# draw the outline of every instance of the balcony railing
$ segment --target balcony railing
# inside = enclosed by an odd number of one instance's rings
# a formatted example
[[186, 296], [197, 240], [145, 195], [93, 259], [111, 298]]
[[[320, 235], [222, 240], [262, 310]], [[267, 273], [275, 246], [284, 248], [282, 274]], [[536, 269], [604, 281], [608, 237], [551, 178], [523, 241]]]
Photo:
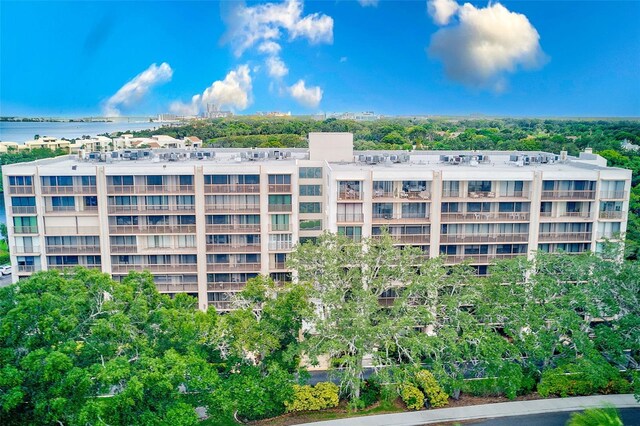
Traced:
[[241, 281], [231, 282], [207, 282], [207, 291], [216, 291], [220, 292], [225, 291], [240, 291], [245, 288], [246, 282]]
[[286, 262], [280, 261], [275, 261], [271, 260], [269, 266], [271, 270], [282, 270], [287, 269], [286, 266]]
[[174, 273], [197, 272], [197, 264], [112, 264], [112, 272], [117, 273], [132, 271], [149, 271], [153, 273]]
[[96, 245], [47, 245], [46, 250], [47, 254], [68, 254], [91, 253], [100, 253], [100, 246]]
[[9, 193], [12, 194], [33, 194], [34, 192], [34, 187], [32, 186], [17, 186], [13, 185], [15, 186], [9, 186]]
[[17, 269], [18, 273], [31, 273], [36, 272], [41, 270], [41, 267], [37, 265], [17, 265]]
[[390, 192], [379, 190], [374, 190], [373, 195], [374, 198], [390, 199], [397, 200], [429, 200], [431, 197], [431, 193], [428, 191], [408, 191]]
[[291, 212], [292, 210], [292, 205], [290, 204], [269, 204], [268, 209], [269, 212]]
[[111, 247], [111, 252], [114, 253], [134, 253], [138, 252], [138, 247], [137, 245], [129, 244], [112, 244]]
[[261, 224], [206, 224], [206, 233], [251, 233], [260, 232], [261, 228]]
[[541, 232], [539, 235], [539, 241], [551, 241], [555, 242], [574, 241], [591, 241], [592, 236], [592, 232]]
[[362, 193], [361, 191], [351, 190], [346, 190], [342, 191], [338, 191], [338, 200], [362, 200]]
[[544, 219], [544, 218], [559, 219], [572, 219], [572, 218], [589, 220], [592, 219], [592, 212], [556, 212], [555, 214], [551, 212], [540, 212], [540, 217]]
[[617, 199], [624, 200], [626, 197], [626, 192], [624, 191], [601, 191], [600, 194], [600, 198], [603, 199]]
[[270, 231], [275, 232], [289, 232], [291, 229], [291, 224], [270, 224]]
[[80, 267], [90, 269], [101, 269], [103, 265], [97, 264], [85, 264], [79, 263], [77, 264], [50, 264], [48, 265], [48, 269], [53, 270], [72, 270], [78, 267]]
[[13, 233], [18, 234], [37, 234], [38, 232], [38, 227], [36, 226], [14, 226], [13, 229]]
[[470, 198], [496, 198], [496, 193], [492, 191], [468, 191], [467, 196]]
[[620, 238], [620, 237], [619, 233], [609, 232], [604, 232], [600, 231], [602, 232], [598, 232], [597, 237], [598, 240], [605, 239], [616, 239]]
[[49, 236], [58, 236], [81, 235], [92, 235], [96, 236], [100, 234], [100, 228], [96, 226], [45, 226], [45, 234]]
[[361, 213], [356, 213], [352, 214], [337, 214], [337, 222], [341, 223], [362, 222], [364, 221], [364, 215]]
[[218, 311], [228, 311], [232, 309], [232, 302], [230, 301], [209, 301], [208, 304], [209, 306], [214, 308]]
[[198, 287], [197, 283], [175, 283], [177, 284], [169, 283], [156, 283], [155, 285], [157, 290], [160, 292], [178, 293], [181, 292], [198, 292]]
[[291, 250], [293, 246], [292, 242], [285, 241], [281, 241], [279, 242], [269, 242], [268, 246], [270, 251], [289, 250]]
[[269, 184], [268, 187], [268, 192], [271, 193], [291, 193], [291, 184]]
[[205, 207], [207, 212], [212, 213], [223, 213], [240, 212], [244, 213], [251, 212], [260, 212], [260, 204], [210, 204]]
[[49, 213], [53, 212], [56, 213], [63, 213], [76, 212], [76, 208], [75, 205], [73, 206], [47, 206], [45, 207], [45, 211]]
[[196, 233], [196, 225], [113, 225], [109, 227], [109, 232], [112, 234], [159, 234], [182, 233]]
[[625, 216], [623, 215], [627, 212], [619, 211], [600, 211], [599, 214], [599, 218], [602, 219], [621, 219]]
[[499, 195], [500, 198], [530, 198], [530, 192], [528, 191], [511, 191], [509, 192], [500, 192]]
[[524, 242], [528, 241], [529, 233], [498, 233], [496, 234], [445, 234], [441, 235], [440, 240], [441, 243], [452, 243], [456, 244], [473, 243], [491, 243], [514, 242]]
[[585, 199], [590, 200], [595, 199], [595, 190], [546, 190], [542, 192], [542, 199], [572, 200], [577, 199]]
[[43, 194], [97, 194], [97, 189], [95, 185], [85, 185], [87, 186], [79, 185], [70, 185], [68, 186], [42, 186], [41, 189]]
[[[394, 242], [394, 243], [399, 244], [430, 244], [430, 234], [391, 234], [390, 236]], [[383, 235], [372, 235], [372, 238], [377, 239], [381, 239]]]
[[11, 250], [12, 250], [12, 253], [17, 254], [23, 254], [40, 253], [40, 246], [36, 245], [32, 245], [34, 246], [13, 246]]
[[473, 264], [491, 263], [498, 260], [514, 258], [520, 256], [526, 256], [526, 253], [505, 253], [503, 254], [470, 254], [452, 255], [448, 255], [444, 256], [445, 263], [449, 264], [453, 264], [460, 263], [467, 261]]
[[36, 207], [34, 206], [12, 206], [12, 213], [15, 214], [36, 214]]
[[207, 252], [220, 253], [237, 253], [250, 252], [252, 253], [261, 251], [261, 244], [244, 244], [238, 243], [240, 244], [207, 244], [206, 247]]
[[458, 190], [451, 190], [443, 189], [442, 193], [442, 197], [445, 198], [459, 198], [460, 196], [460, 191]]
[[259, 271], [261, 268], [261, 263], [228, 263], [224, 264], [218, 263], [213, 264], [207, 264], [207, 272], [243, 271]]
[[478, 212], [476, 213], [442, 213], [441, 218], [442, 222], [467, 222], [490, 221], [528, 221], [530, 217], [529, 212]]
[[181, 194], [194, 192], [194, 185], [153, 185], [137, 184], [135, 185], [108, 185], [107, 190], [108, 194], [143, 194], [166, 193], [179, 193]]
[[233, 193], [260, 193], [260, 184], [205, 184], [205, 193], [220, 193], [224, 194]]

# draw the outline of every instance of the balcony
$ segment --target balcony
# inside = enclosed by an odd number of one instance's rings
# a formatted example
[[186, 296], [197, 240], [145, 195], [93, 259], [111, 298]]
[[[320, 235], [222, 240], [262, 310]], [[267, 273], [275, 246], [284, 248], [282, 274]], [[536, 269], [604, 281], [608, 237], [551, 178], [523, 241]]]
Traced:
[[290, 232], [291, 230], [291, 224], [270, 224], [269, 228], [271, 232]]
[[153, 185], [137, 184], [135, 185], [107, 185], [107, 193], [111, 195], [116, 194], [153, 194], [176, 193], [181, 194], [194, 192], [194, 185]]
[[268, 187], [268, 192], [271, 193], [291, 193], [291, 184], [269, 184]]
[[600, 211], [599, 214], [599, 218], [602, 219], [622, 219], [626, 213], [627, 212], [619, 211]]
[[526, 256], [526, 253], [505, 253], [501, 254], [472, 254], [450, 255], [445, 255], [444, 258], [446, 264], [455, 264], [464, 262], [468, 262], [472, 264], [487, 264], [492, 263], [498, 260], [505, 259], [509, 259], [521, 256]]
[[34, 187], [32, 186], [17, 186], [13, 185], [15, 186], [9, 186], [9, 193], [12, 194], [34, 194]]
[[137, 253], [138, 251], [138, 246], [129, 244], [119, 245], [112, 244], [110, 248], [112, 253]]
[[261, 230], [261, 224], [206, 224], [206, 232], [209, 233], [259, 233]]
[[268, 248], [270, 251], [274, 251], [291, 250], [293, 246], [293, 243], [288, 241], [280, 241], [278, 242], [269, 242]]
[[541, 232], [539, 235], [539, 241], [544, 242], [550, 241], [553, 242], [569, 242], [582, 241], [586, 242], [591, 241], [592, 236], [592, 232]]
[[600, 194], [600, 198], [603, 199], [613, 199], [622, 200], [626, 199], [626, 192], [624, 191], [601, 191]]
[[512, 192], [501, 193], [499, 194], [499, 198], [522, 198], [529, 199], [530, 197], [530, 192], [528, 191], [510, 191]]
[[49, 264], [48, 267], [49, 270], [58, 270], [62, 271], [67, 270], [72, 270], [78, 267], [80, 267], [90, 269], [101, 269], [103, 265], [97, 264], [83, 264], [79, 263], [77, 264]]
[[230, 301], [209, 301], [208, 304], [209, 307], [212, 307], [216, 309], [216, 311], [230, 311], [232, 308], [232, 302]]
[[97, 189], [95, 185], [89, 185], [85, 186], [77, 185], [71, 185], [67, 186], [41, 186], [42, 194], [46, 195], [69, 194], [97, 194]]
[[226, 194], [260, 193], [260, 184], [205, 184], [205, 193], [209, 194], [213, 193]]
[[[422, 244], [422, 245], [430, 243], [430, 234], [389, 234], [395, 244]], [[382, 235], [372, 235], [372, 239], [382, 239]]]
[[248, 271], [252, 272], [256, 271], [260, 271], [261, 267], [261, 263], [228, 263], [224, 264], [218, 263], [213, 264], [207, 264], [207, 272], [224, 272], [231, 271], [235, 272], [242, 271]]
[[458, 198], [461, 196], [459, 190], [451, 190], [443, 189], [442, 194], [442, 198]]
[[501, 233], [499, 234], [445, 234], [441, 235], [440, 240], [441, 243], [455, 244], [476, 243], [492, 243], [515, 242], [524, 242], [528, 241], [529, 233]]
[[207, 282], [207, 290], [210, 291], [222, 292], [225, 291], [239, 291], [243, 290], [246, 284], [245, 282]]
[[38, 227], [34, 225], [35, 226], [15, 226], [12, 228], [14, 234], [37, 234], [38, 232]]
[[467, 193], [467, 197], [476, 199], [479, 198], [496, 198], [496, 193], [492, 191], [470, 191]]
[[197, 272], [197, 264], [112, 264], [112, 273], [127, 273], [130, 271], [149, 271], [153, 273], [174, 273]]
[[407, 192], [401, 191], [393, 193], [380, 190], [374, 190], [373, 198], [380, 201], [389, 200], [400, 200], [404, 201], [409, 200], [429, 200], [431, 197], [431, 193], [428, 191], [411, 191], [411, 190]]
[[237, 212], [246, 213], [260, 213], [260, 204], [210, 204], [205, 207], [207, 213], [233, 213]]
[[33, 273], [41, 270], [41, 267], [38, 265], [17, 265], [17, 272], [20, 273]]
[[11, 207], [13, 215], [18, 214], [22, 214], [20, 215], [29, 214], [36, 214], [36, 206], [13, 206]]
[[591, 200], [595, 199], [595, 190], [547, 190], [542, 192], [542, 200]]
[[275, 261], [271, 260], [269, 266], [270, 270], [286, 270], [286, 262], [280, 261]]
[[155, 284], [157, 291], [162, 292], [175, 293], [194, 292], [198, 292], [198, 287], [197, 283], [183, 283], [173, 284], [157, 283]]
[[76, 213], [76, 207], [74, 206], [46, 206], [44, 210], [48, 213]]
[[364, 215], [361, 213], [356, 213], [352, 214], [337, 214], [337, 222], [340, 223], [360, 223], [364, 221]]
[[362, 200], [362, 193], [361, 191], [351, 190], [346, 190], [342, 191], [338, 191], [338, 200], [341, 201], [345, 201]]
[[109, 227], [109, 232], [112, 234], [177, 234], [196, 233], [196, 225], [113, 225]]
[[39, 254], [40, 252], [40, 246], [35, 245], [33, 246], [12, 246], [11, 252], [14, 254]]
[[556, 220], [560, 219], [561, 221], [582, 220], [592, 220], [592, 216], [591, 212], [557, 212], [554, 214], [551, 212], [540, 212], [540, 218], [543, 220], [551, 219], [549, 220]]
[[92, 254], [100, 254], [100, 246], [96, 245], [47, 245], [46, 250], [47, 254], [81, 254], [85, 253]]
[[243, 253], [247, 252], [251, 253], [260, 252], [261, 250], [261, 244], [255, 244], [240, 243], [236, 244], [207, 244], [206, 247], [207, 252], [216, 253]]
[[269, 212], [291, 212], [292, 210], [292, 205], [290, 204], [269, 204], [268, 209]]
[[529, 212], [479, 212], [475, 213], [441, 213], [441, 220], [444, 222], [467, 222], [490, 221], [506, 221], [510, 222], [525, 221], [529, 221], [530, 216]]

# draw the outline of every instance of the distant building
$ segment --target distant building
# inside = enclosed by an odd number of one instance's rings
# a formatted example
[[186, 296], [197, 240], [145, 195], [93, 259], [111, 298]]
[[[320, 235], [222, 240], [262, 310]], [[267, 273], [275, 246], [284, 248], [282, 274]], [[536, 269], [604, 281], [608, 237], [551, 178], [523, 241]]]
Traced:
[[333, 113], [329, 113], [325, 114], [325, 118], [334, 118], [342, 120], [351, 120], [364, 122], [365, 121], [375, 121], [381, 119], [381, 115], [378, 115], [371, 111], [363, 112], [355, 113], [351, 112]]
[[633, 151], [638, 151], [640, 148], [640, 146], [638, 145], [632, 144], [628, 139], [624, 139], [621, 143], [621, 148], [626, 150]]
[[218, 105], [214, 104], [207, 104], [207, 109], [205, 113], [205, 118], [213, 119], [218, 118], [224, 118], [233, 116], [233, 113], [230, 111], [226, 111], [220, 110]]
[[165, 113], [163, 114], [159, 114], [157, 120], [159, 122], [172, 122], [179, 121], [179, 117], [178, 116], [174, 114]]

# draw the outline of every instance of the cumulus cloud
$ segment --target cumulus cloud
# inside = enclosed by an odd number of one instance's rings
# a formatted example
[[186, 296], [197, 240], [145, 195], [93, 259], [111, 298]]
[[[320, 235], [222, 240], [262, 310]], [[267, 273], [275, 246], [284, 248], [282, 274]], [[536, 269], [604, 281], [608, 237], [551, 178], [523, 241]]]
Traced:
[[447, 25], [450, 19], [457, 11], [459, 7], [458, 3], [453, 0], [432, 0], [427, 2], [428, 6], [428, 11], [431, 16], [436, 24], [441, 25]]
[[230, 28], [225, 38], [233, 47], [236, 56], [240, 56], [247, 49], [259, 43], [263, 49], [275, 48], [272, 44], [265, 44], [265, 42], [282, 39], [283, 31], [287, 32], [290, 40], [298, 38], [306, 38], [311, 44], [333, 42], [333, 19], [327, 15], [316, 13], [303, 16], [303, 5], [301, 0], [287, 0], [281, 3], [269, 3], [252, 6], [240, 5], [234, 8], [229, 19]]
[[144, 71], [136, 76], [124, 85], [112, 96], [107, 100], [103, 106], [103, 114], [106, 116], [119, 116], [121, 107], [130, 107], [141, 100], [150, 90], [154, 86], [170, 81], [173, 75], [173, 71], [168, 63], [164, 62], [159, 66], [153, 63]]
[[542, 66], [546, 61], [546, 57], [539, 43], [540, 36], [525, 15], [512, 12], [499, 3], [490, 4], [484, 8], [477, 8], [468, 2], [463, 5], [452, 5], [450, 0], [428, 0], [428, 8], [435, 22], [440, 25], [447, 25], [453, 16], [457, 16], [458, 21], [442, 28], [433, 34], [428, 51], [430, 55], [443, 63], [446, 75], [453, 80], [474, 88], [488, 88], [501, 92], [506, 86], [505, 74], [514, 72], [519, 68], [531, 69]]
[[258, 52], [273, 55], [277, 55], [280, 51], [281, 50], [281, 46], [277, 43], [272, 41], [265, 41], [258, 46]]
[[319, 86], [309, 87], [307, 88], [304, 80], [301, 79], [296, 83], [288, 88], [288, 90], [293, 99], [303, 106], [310, 108], [316, 108], [319, 104], [321, 100], [323, 95], [323, 91]]
[[241, 65], [234, 70], [230, 71], [223, 80], [216, 81], [201, 94], [197, 94], [193, 96], [190, 103], [185, 103], [178, 101], [171, 104], [170, 109], [172, 112], [180, 115], [195, 115], [201, 110], [205, 108], [207, 104], [215, 104], [220, 108], [228, 108], [235, 111], [245, 109], [252, 103], [252, 80], [248, 65]]
[[358, 3], [363, 7], [375, 7], [378, 5], [379, 1], [380, 0], [358, 0]]
[[266, 59], [267, 70], [269, 75], [274, 78], [279, 79], [287, 75], [289, 71], [287, 67], [283, 61], [278, 57], [270, 57]]

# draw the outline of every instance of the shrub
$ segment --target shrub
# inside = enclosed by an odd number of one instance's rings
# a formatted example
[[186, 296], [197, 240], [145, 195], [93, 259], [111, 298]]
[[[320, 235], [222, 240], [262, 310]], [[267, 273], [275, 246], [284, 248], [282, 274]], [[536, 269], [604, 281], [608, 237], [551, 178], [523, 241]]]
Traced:
[[604, 407], [606, 408], [594, 409], [588, 409], [581, 413], [572, 413], [570, 419], [567, 423], [567, 426], [623, 426], [623, 423], [619, 416], [618, 411], [613, 407]]
[[598, 359], [592, 360], [583, 358], [559, 366], [555, 368], [544, 371], [540, 382], [538, 385], [538, 391], [541, 396], [545, 397], [551, 394], [564, 397], [574, 395], [589, 395], [601, 391], [606, 391], [608, 385], [613, 382], [619, 385], [620, 373], [603, 359]]
[[375, 403], [380, 399], [381, 391], [381, 385], [379, 381], [374, 379], [371, 379], [364, 381], [361, 387], [360, 398], [363, 408], [369, 407]]
[[416, 387], [412, 385], [408, 384], [402, 387], [401, 393], [401, 397], [408, 409], [413, 410], [418, 410], [424, 407], [424, 394]]
[[338, 386], [330, 382], [320, 382], [313, 387], [308, 385], [294, 385], [294, 394], [293, 401], [289, 401], [285, 402], [285, 407], [288, 412], [297, 411], [314, 411], [336, 407], [339, 403], [339, 390]]
[[416, 374], [415, 379], [418, 385], [423, 392], [429, 403], [430, 407], [438, 408], [446, 406], [448, 403], [448, 395], [440, 386], [432, 373], [426, 370], [421, 370]]

